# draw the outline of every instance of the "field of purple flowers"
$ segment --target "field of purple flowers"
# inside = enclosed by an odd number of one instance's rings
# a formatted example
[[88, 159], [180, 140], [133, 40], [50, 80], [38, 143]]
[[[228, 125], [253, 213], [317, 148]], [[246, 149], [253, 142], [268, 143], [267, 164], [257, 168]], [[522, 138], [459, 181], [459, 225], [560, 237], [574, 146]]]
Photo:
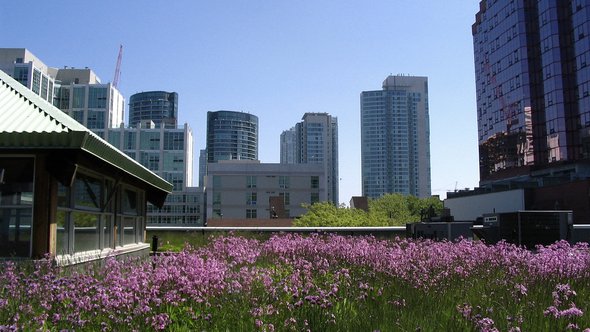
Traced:
[[381, 240], [371, 237], [350, 237], [330, 235], [302, 235], [284, 234], [261, 240], [230, 235], [212, 238], [208, 245], [197, 248], [186, 247], [182, 252], [148, 259], [122, 260], [110, 259], [101, 266], [88, 266], [83, 269], [68, 269], [53, 267], [50, 261], [40, 261], [25, 267], [9, 262], [0, 263], [0, 331], [26, 330], [127, 331], [138, 330], [200, 331], [375, 331], [590, 331], [590, 251], [587, 244], [569, 245], [563, 241], [533, 252], [504, 243], [489, 246], [480, 242], [464, 241], [454, 243], [423, 240]]

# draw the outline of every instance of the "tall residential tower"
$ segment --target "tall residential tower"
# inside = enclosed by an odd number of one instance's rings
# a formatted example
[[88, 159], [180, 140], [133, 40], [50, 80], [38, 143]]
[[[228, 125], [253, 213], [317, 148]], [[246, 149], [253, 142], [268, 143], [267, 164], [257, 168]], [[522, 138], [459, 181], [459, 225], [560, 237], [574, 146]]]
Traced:
[[139, 127], [142, 121], [152, 121], [158, 127], [163, 126], [167, 128], [177, 128], [178, 108], [178, 95], [176, 92], [156, 91], [149, 91], [145, 92], [137, 93], [130, 97], [129, 106], [129, 127]]
[[217, 162], [221, 160], [258, 160], [258, 117], [254, 115], [242, 112], [228, 111], [219, 111], [213, 112], [211, 111], [207, 113], [207, 135], [206, 139], [207, 161], [209, 163]]
[[327, 189], [327, 200], [337, 205], [339, 204], [339, 183], [338, 160], [338, 123], [337, 118], [332, 116], [327, 113], [305, 113], [300, 123], [297, 123], [295, 127], [285, 131], [281, 135], [281, 164], [322, 164], [326, 176], [324, 178], [326, 182], [323, 186]]
[[365, 91], [361, 93], [361, 145], [362, 187], [363, 196], [374, 198], [390, 193], [398, 193], [420, 197], [427, 197], [431, 195], [429, 114], [428, 107], [428, 85], [426, 77], [403, 76], [388, 76], [383, 83], [383, 89], [375, 91]]

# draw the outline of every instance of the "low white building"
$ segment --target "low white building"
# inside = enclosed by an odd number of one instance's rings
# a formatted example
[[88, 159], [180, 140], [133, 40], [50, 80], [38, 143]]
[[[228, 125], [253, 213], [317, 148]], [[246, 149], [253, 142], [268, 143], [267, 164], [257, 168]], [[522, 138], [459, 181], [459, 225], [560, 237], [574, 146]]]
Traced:
[[486, 192], [477, 194], [473, 192], [448, 193], [444, 203], [445, 208], [450, 209], [451, 214], [456, 221], [473, 221], [487, 213], [500, 213], [520, 211], [527, 209], [526, 189], [516, 189], [496, 192]]
[[320, 164], [286, 164], [262, 163], [258, 161], [242, 160], [231, 160], [208, 164], [208, 173], [205, 180], [207, 201], [206, 206], [208, 220], [221, 218], [242, 219], [295, 218], [307, 212], [303, 205], [327, 200], [327, 194], [324, 167]]

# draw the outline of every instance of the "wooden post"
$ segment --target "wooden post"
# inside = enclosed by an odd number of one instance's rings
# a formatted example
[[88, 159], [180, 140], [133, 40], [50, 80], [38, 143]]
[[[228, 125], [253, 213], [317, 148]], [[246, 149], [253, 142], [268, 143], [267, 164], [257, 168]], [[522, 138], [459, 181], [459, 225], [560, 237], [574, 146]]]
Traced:
[[39, 154], [35, 160], [35, 179], [33, 200], [32, 241], [32, 258], [41, 258], [50, 252], [50, 226], [49, 228], [51, 197], [51, 177], [46, 169], [46, 156]]

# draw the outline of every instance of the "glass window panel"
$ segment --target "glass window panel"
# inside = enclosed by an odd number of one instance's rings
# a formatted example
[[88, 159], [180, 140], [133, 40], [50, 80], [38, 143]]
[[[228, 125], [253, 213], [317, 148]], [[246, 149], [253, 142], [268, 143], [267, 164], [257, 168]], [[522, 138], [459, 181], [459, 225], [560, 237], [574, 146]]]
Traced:
[[256, 219], [257, 217], [257, 210], [255, 209], [247, 209], [246, 212], [246, 218], [249, 219]]
[[319, 188], [319, 177], [317, 176], [312, 176], [311, 179], [311, 188], [315, 189]]
[[99, 215], [82, 212], [72, 212], [72, 215], [74, 227], [74, 252], [80, 252], [99, 249]]
[[59, 109], [64, 110], [69, 109], [69, 104], [70, 92], [69, 88], [63, 87], [58, 87], [56, 86], [54, 90], [54, 106], [58, 107]]
[[64, 211], [58, 210], [57, 212], [56, 219], [57, 231], [56, 229], [57, 234], [56, 241], [56, 254], [58, 255], [69, 254], [68, 245], [69, 242], [68, 237], [69, 231], [68, 227], [67, 220], [68, 213]]
[[41, 85], [41, 94], [40, 94], [43, 99], [47, 100], [48, 88], [49, 82], [47, 77], [46, 76], [42, 76]]
[[33, 74], [33, 83], [31, 88], [34, 93], [38, 94], [40, 93], [41, 75], [41, 72], [38, 70], [34, 69]]
[[75, 181], [75, 205], [77, 208], [94, 209], [100, 209], [101, 205], [101, 200], [102, 182], [98, 179], [88, 176], [84, 174], [78, 174]]
[[120, 148], [120, 136], [118, 132], [111, 132], [109, 135], [108, 139], [109, 143], [118, 148]]
[[175, 152], [165, 151], [163, 155], [163, 170], [172, 171], [180, 171], [184, 170], [184, 156], [182, 152]]
[[0, 257], [30, 257], [30, 250], [32, 229], [33, 180], [34, 168], [34, 158], [0, 158]]
[[142, 131], [140, 134], [140, 149], [145, 150], [160, 150], [160, 132], [158, 131]]
[[106, 108], [107, 92], [107, 88], [103, 87], [89, 87], [89, 94], [88, 107], [91, 108]]
[[89, 110], [88, 113], [87, 121], [86, 126], [90, 129], [104, 129], [105, 127], [105, 111], [97, 111]]
[[125, 132], [124, 143], [124, 148], [127, 149], [132, 149], [132, 150], [136, 149], [136, 132], [132, 132]]
[[86, 91], [85, 87], [75, 87], [73, 90], [73, 103], [72, 107], [75, 108], [84, 108], [85, 106], [85, 97]]
[[257, 201], [257, 193], [255, 192], [251, 192], [253, 193], [247, 193], [246, 196], [246, 204], [249, 205], [256, 205]]
[[110, 215], [108, 216], [103, 216], [102, 233], [102, 238], [103, 242], [102, 244], [102, 248], [108, 248], [112, 247], [112, 216]]
[[256, 188], [257, 184], [256, 185], [257, 181], [256, 176], [247, 176], [247, 188]]
[[122, 245], [124, 245], [136, 243], [136, 218], [132, 217], [123, 217], [122, 220], [123, 220], [123, 224]]
[[279, 179], [279, 187], [284, 189], [289, 188], [290, 184], [290, 178], [287, 176], [280, 176]]
[[82, 124], [84, 124], [85, 114], [86, 113], [82, 110], [77, 110], [79, 111], [73, 111], [72, 113], [72, 117], [77, 121]]
[[128, 189], [124, 189], [122, 192], [123, 199], [122, 206], [122, 213], [129, 215], [139, 215], [138, 200], [138, 194], [136, 191]]
[[184, 148], [184, 132], [165, 132], [164, 135], [164, 149], [167, 150], [183, 150]]
[[283, 198], [284, 204], [285, 205], [290, 205], [290, 193], [279, 193], [279, 196]]
[[28, 76], [29, 72], [28, 67], [15, 67], [14, 72], [14, 78], [22, 84], [26, 86], [28, 86]]

